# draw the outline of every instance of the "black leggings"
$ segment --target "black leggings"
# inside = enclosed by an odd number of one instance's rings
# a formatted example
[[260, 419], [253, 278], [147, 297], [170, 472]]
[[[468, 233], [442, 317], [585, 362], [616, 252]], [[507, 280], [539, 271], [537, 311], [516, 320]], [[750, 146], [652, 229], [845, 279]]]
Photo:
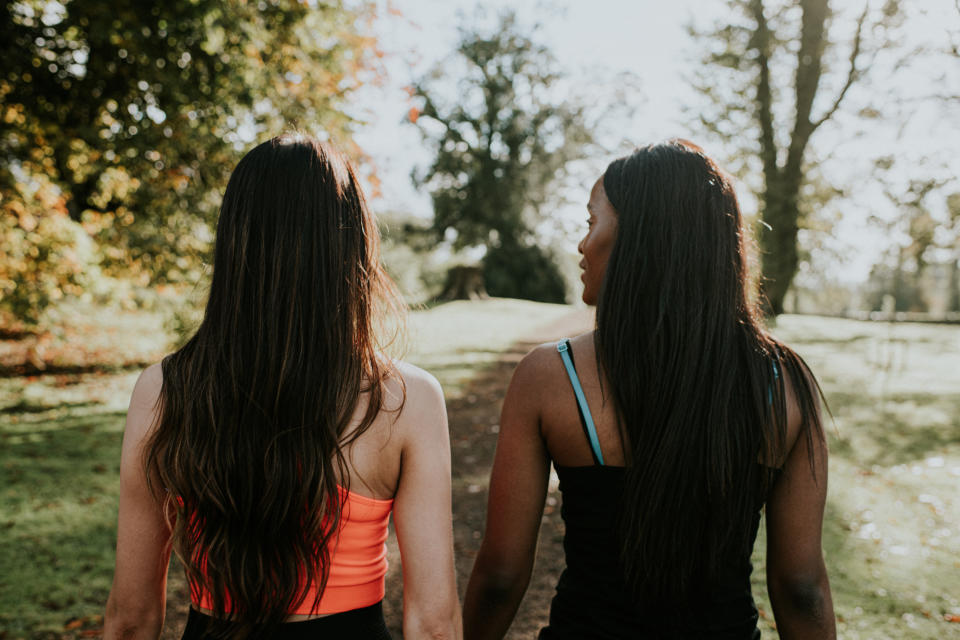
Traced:
[[[379, 602], [371, 606], [303, 621], [283, 623], [268, 632], [255, 636], [259, 638], [279, 638], [293, 640], [321, 640], [341, 638], [363, 640], [392, 640], [382, 613], [382, 603]], [[199, 640], [213, 638], [208, 632], [215, 619], [196, 610], [191, 607], [182, 640]]]

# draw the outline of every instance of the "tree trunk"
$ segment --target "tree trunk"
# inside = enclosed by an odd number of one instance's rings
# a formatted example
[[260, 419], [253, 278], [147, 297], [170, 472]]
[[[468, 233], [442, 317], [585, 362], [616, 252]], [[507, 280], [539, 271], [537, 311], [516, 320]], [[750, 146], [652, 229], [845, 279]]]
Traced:
[[484, 284], [482, 267], [458, 265], [450, 268], [447, 273], [446, 283], [438, 299], [443, 300], [468, 300], [484, 299], [488, 297]]
[[826, 26], [830, 13], [828, 0], [809, 0], [799, 3], [802, 8], [802, 25], [797, 53], [797, 69], [794, 81], [795, 103], [795, 118], [786, 151], [783, 155], [776, 139], [774, 121], [774, 92], [772, 87], [770, 62], [774, 36], [766, 20], [764, 0], [751, 0], [748, 10], [757, 23], [750, 46], [756, 55], [757, 72], [754, 101], [754, 116], [759, 126], [759, 143], [765, 183], [761, 199], [761, 226], [758, 238], [762, 256], [761, 298], [766, 315], [777, 315], [783, 312], [784, 299], [799, 266], [797, 241], [800, 213], [798, 205], [801, 187], [804, 181], [804, 158], [811, 134], [836, 111], [846, 92], [857, 76], [856, 60], [859, 50], [860, 33], [866, 17], [865, 11], [859, 20], [846, 83], [831, 106], [821, 118], [814, 120], [811, 116], [822, 73], [822, 59], [826, 44]]
[[70, 150], [68, 146], [62, 145], [54, 150], [54, 159], [59, 178], [58, 185], [63, 192], [69, 217], [75, 222], [82, 222], [82, 214], [86, 209], [91, 208], [90, 199], [94, 192], [99, 179], [98, 175], [89, 176], [81, 182], [76, 182], [74, 173], [69, 167]]
[[797, 220], [798, 214], [795, 202], [784, 201], [777, 197], [770, 200], [763, 217], [769, 228], [764, 226], [760, 235], [760, 246], [762, 253], [762, 290], [766, 314], [778, 315], [782, 313], [784, 300], [798, 268], [799, 260], [797, 248], [797, 237], [798, 231]]
[[905, 292], [904, 273], [903, 264], [904, 266], [904, 251], [902, 247], [898, 249], [897, 258], [892, 285], [892, 293], [894, 300], [893, 312], [907, 311], [909, 308], [909, 302], [906, 298]]
[[960, 257], [955, 256], [950, 263], [950, 270], [948, 282], [947, 312], [960, 312]]

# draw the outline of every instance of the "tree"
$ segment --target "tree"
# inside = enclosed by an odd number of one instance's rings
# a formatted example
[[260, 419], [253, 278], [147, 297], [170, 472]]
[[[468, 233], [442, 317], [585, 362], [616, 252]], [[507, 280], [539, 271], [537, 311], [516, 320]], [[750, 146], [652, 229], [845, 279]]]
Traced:
[[[24, 184], [48, 180], [62, 199], [59, 226], [73, 225], [98, 241], [103, 269], [109, 274], [140, 274], [143, 281], [195, 279], [210, 247], [212, 225], [226, 177], [244, 149], [265, 132], [275, 134], [293, 122], [309, 132], [327, 134], [348, 145], [352, 121], [343, 109], [351, 92], [363, 82], [375, 79], [378, 53], [374, 41], [363, 33], [374, 12], [370, 3], [327, 2], [316, 5], [288, 0], [258, 2], [192, 0], [152, 3], [123, 0], [111, 3], [26, 0], [5, 4], [0, 13], [0, 53], [5, 65], [0, 81], [0, 199], [9, 225], [9, 213], [37, 208]], [[0, 288], [0, 306], [12, 294]], [[24, 234], [6, 234], [10, 239], [27, 238]]]
[[[853, 23], [848, 38], [831, 37], [834, 14], [827, 0], [729, 0], [730, 13], [735, 18], [708, 31], [690, 30], [694, 36], [703, 40], [708, 48], [696, 87], [708, 100], [707, 108], [699, 114], [700, 123], [710, 132], [741, 151], [742, 169], [751, 170], [758, 165], [763, 178], [757, 194], [760, 206], [758, 238], [762, 256], [762, 289], [769, 314], [782, 313], [784, 298], [799, 267], [798, 233], [802, 219], [802, 195], [811, 163], [809, 148], [813, 134], [836, 114], [852, 86], [859, 81], [868, 65], [864, 60], [868, 53], [863, 34], [871, 32], [867, 5]], [[829, 96], [823, 81], [829, 70], [829, 54], [839, 49], [842, 41], [847, 50], [845, 69]], [[887, 1], [876, 24], [884, 25], [898, 14], [897, 2]]]
[[[15, 183], [14, 198], [5, 197], [0, 206], [0, 288], [0, 308], [14, 315], [22, 326], [15, 329], [38, 324], [43, 310], [49, 305], [67, 295], [78, 297], [95, 294], [99, 283], [99, 259], [95, 243], [82, 226], [71, 221], [67, 213], [65, 201], [55, 185], [41, 177], [29, 184]], [[12, 328], [0, 323], [0, 331]]]
[[946, 202], [950, 218], [949, 223], [952, 234], [952, 242], [951, 253], [948, 261], [949, 277], [948, 281], [947, 304], [946, 311], [954, 313], [960, 313], [960, 192], [949, 194]]
[[[884, 158], [877, 162], [877, 180], [885, 185], [883, 191], [899, 215], [886, 221], [874, 216], [871, 223], [882, 226], [893, 242], [884, 259], [874, 266], [868, 285], [871, 308], [879, 309], [885, 296], [893, 297], [895, 311], [910, 311], [925, 312], [936, 310], [951, 312], [960, 311], [960, 218], [960, 194], [948, 192], [954, 181], [952, 176], [936, 177], [929, 167], [923, 167], [922, 177], [908, 179], [900, 186], [888, 170], [896, 166], [892, 158]], [[902, 169], [897, 168], [899, 175], [903, 179]]]
[[[585, 105], [562, 93], [562, 76], [550, 51], [520, 31], [514, 12], [504, 12], [492, 30], [463, 26], [456, 53], [463, 70], [451, 71], [449, 60], [415, 85], [412, 94], [418, 105], [410, 115], [435, 150], [435, 160], [423, 174], [414, 176], [414, 182], [431, 190], [435, 216], [433, 226], [438, 239], [452, 236], [455, 249], [480, 246], [487, 250], [483, 274], [490, 295], [516, 295], [536, 299], [563, 301], [563, 289], [557, 290], [557, 270], [549, 256], [533, 243], [533, 229], [545, 214], [545, 205], [553, 201], [551, 188], [563, 180], [569, 160], [579, 157], [593, 140], [586, 122]], [[456, 87], [456, 96], [445, 95], [440, 83]], [[523, 287], [514, 286], [519, 279], [528, 278]], [[537, 267], [533, 273], [523, 271], [529, 264]]]
[[886, 188], [884, 192], [903, 214], [894, 221], [895, 226], [904, 227], [902, 235], [906, 237], [906, 242], [895, 247], [896, 256], [891, 293], [895, 300], [895, 311], [926, 311], [928, 306], [924, 299], [921, 282], [928, 263], [928, 254], [933, 246], [937, 227], [937, 222], [925, 202], [930, 193], [942, 186], [934, 179], [912, 180], [906, 194], [900, 195]]

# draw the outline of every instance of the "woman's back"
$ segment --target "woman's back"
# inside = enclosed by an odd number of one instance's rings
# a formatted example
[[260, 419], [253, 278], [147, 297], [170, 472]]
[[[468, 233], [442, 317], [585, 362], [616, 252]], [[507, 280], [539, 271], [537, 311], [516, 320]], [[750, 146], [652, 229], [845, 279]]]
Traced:
[[[423, 446], [422, 440], [428, 438], [435, 441], [444, 435], [431, 425], [443, 425], [445, 420], [442, 395], [435, 379], [428, 372], [397, 360], [396, 368], [382, 383], [384, 401], [381, 408], [365, 430], [354, 438], [355, 432], [362, 423], [370, 400], [370, 393], [361, 394], [343, 439], [344, 464], [338, 479], [341, 519], [333, 540], [328, 569], [329, 573], [318, 607], [313, 605], [320, 585], [313, 583], [299, 607], [289, 612], [288, 621], [303, 619], [318, 614], [328, 614], [371, 605], [383, 599], [383, 578], [387, 570], [386, 547], [388, 524], [400, 483], [404, 451]], [[159, 397], [162, 380], [160, 364], [147, 368], [137, 395]], [[209, 594], [199, 589], [192, 600], [198, 609], [210, 613], [213, 604]], [[259, 470], [251, 467], [246, 473], [257, 476]], [[269, 485], [269, 479], [259, 477], [258, 482]]]
[[[122, 609], [117, 602], [139, 603], [163, 591], [165, 557], [174, 549], [184, 568], [195, 608], [208, 616], [205, 624], [232, 633], [266, 633], [301, 616], [338, 616], [380, 606], [387, 563], [383, 547], [391, 508], [395, 514], [406, 578], [413, 575], [442, 594], [431, 603], [412, 586], [405, 601], [405, 623], [449, 628], [456, 618], [450, 523], [449, 448], [442, 394], [435, 380], [416, 368], [392, 362], [382, 354], [379, 315], [400, 309], [396, 293], [379, 259], [379, 233], [351, 165], [333, 146], [293, 134], [261, 143], [240, 161], [228, 182], [218, 220], [210, 292], [202, 324], [183, 346], [143, 375], [134, 393], [124, 440], [117, 570], [110, 603], [111, 623]], [[381, 612], [370, 610], [366, 618], [386, 633]], [[141, 593], [131, 596], [120, 584]], [[412, 526], [425, 517], [430, 524]]]
[[[559, 580], [551, 607], [550, 625], [541, 632], [541, 638], [624, 637], [662, 636], [700, 638], [729, 636], [735, 638], [750, 637], [756, 629], [757, 613], [751, 594], [749, 549], [730, 554], [724, 561], [722, 574], [710, 585], [702, 585], [693, 610], [686, 610], [682, 604], [636, 602], [624, 577], [618, 538], [625, 476], [624, 455], [612, 403], [604, 400], [603, 385], [599, 378], [592, 334], [585, 334], [566, 342], [539, 346], [529, 357], [542, 361], [541, 382], [554, 401], [542, 408], [541, 430], [558, 477], [562, 502], [561, 515], [565, 525], [564, 546], [566, 566]], [[751, 548], [757, 533], [764, 496], [761, 487], [744, 488], [755, 493], [756, 508], [748, 521], [728, 524], [746, 530]], [[570, 354], [573, 375], [562, 362], [561, 349]], [[574, 378], [582, 391], [583, 407], [579, 405], [574, 389]], [[590, 443], [590, 430], [596, 434], [596, 450]]]
[[730, 179], [695, 144], [674, 140], [640, 149], [611, 163], [590, 192], [588, 228], [580, 246], [584, 303], [597, 306], [596, 330], [571, 342], [586, 405], [578, 411], [571, 374], [554, 344], [537, 348], [519, 364], [505, 399], [490, 488], [487, 530], [472, 575], [465, 605], [467, 632], [476, 638], [499, 637], [509, 625], [516, 600], [529, 576], [551, 463], [557, 467], [563, 493], [568, 567], [552, 609], [547, 637], [675, 637], [679, 631], [690, 637], [752, 637], [756, 615], [749, 592], [749, 559], [764, 498], [769, 494], [768, 525], [772, 553], [768, 553], [771, 600], [787, 584], [797, 588], [799, 615], [776, 613], [803, 638], [802, 630], [827, 631], [829, 596], [819, 543], [827, 471], [816, 384], [800, 357], [765, 331], [750, 283], [746, 231]]

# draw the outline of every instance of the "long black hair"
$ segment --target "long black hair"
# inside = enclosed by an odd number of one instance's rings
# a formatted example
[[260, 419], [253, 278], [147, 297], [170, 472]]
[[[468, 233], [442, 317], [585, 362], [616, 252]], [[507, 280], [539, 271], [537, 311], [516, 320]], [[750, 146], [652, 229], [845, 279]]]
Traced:
[[[350, 488], [342, 449], [367, 430], [382, 407], [382, 381], [392, 367], [378, 352], [373, 326], [380, 303], [395, 301], [393, 286], [379, 263], [378, 231], [351, 166], [334, 147], [293, 133], [258, 145], [239, 162], [226, 188], [218, 220], [211, 288], [202, 325], [181, 349], [164, 359], [159, 422], [146, 450], [145, 465], [152, 492], [171, 517], [174, 550], [185, 568], [193, 597], [210, 594], [214, 616], [229, 621], [222, 633], [248, 633], [277, 624], [305, 600], [309, 587], [318, 584], [317, 601], [329, 575], [330, 547], [341, 517], [338, 483]], [[346, 433], [362, 393], [370, 398], [358, 427]]]
[[603, 176], [604, 191], [617, 213], [617, 235], [611, 251], [597, 307], [596, 352], [617, 411], [627, 464], [620, 532], [623, 566], [635, 596], [649, 602], [687, 603], [720, 576], [724, 562], [749, 553], [752, 542], [750, 522], [773, 479], [773, 468], [784, 458], [787, 426], [784, 372], [791, 382], [809, 439], [822, 428], [816, 411], [819, 389], [800, 356], [765, 332], [755, 296], [750, 295], [747, 248], [748, 237], [731, 181], [699, 147], [680, 139], [642, 148], [611, 163]]

